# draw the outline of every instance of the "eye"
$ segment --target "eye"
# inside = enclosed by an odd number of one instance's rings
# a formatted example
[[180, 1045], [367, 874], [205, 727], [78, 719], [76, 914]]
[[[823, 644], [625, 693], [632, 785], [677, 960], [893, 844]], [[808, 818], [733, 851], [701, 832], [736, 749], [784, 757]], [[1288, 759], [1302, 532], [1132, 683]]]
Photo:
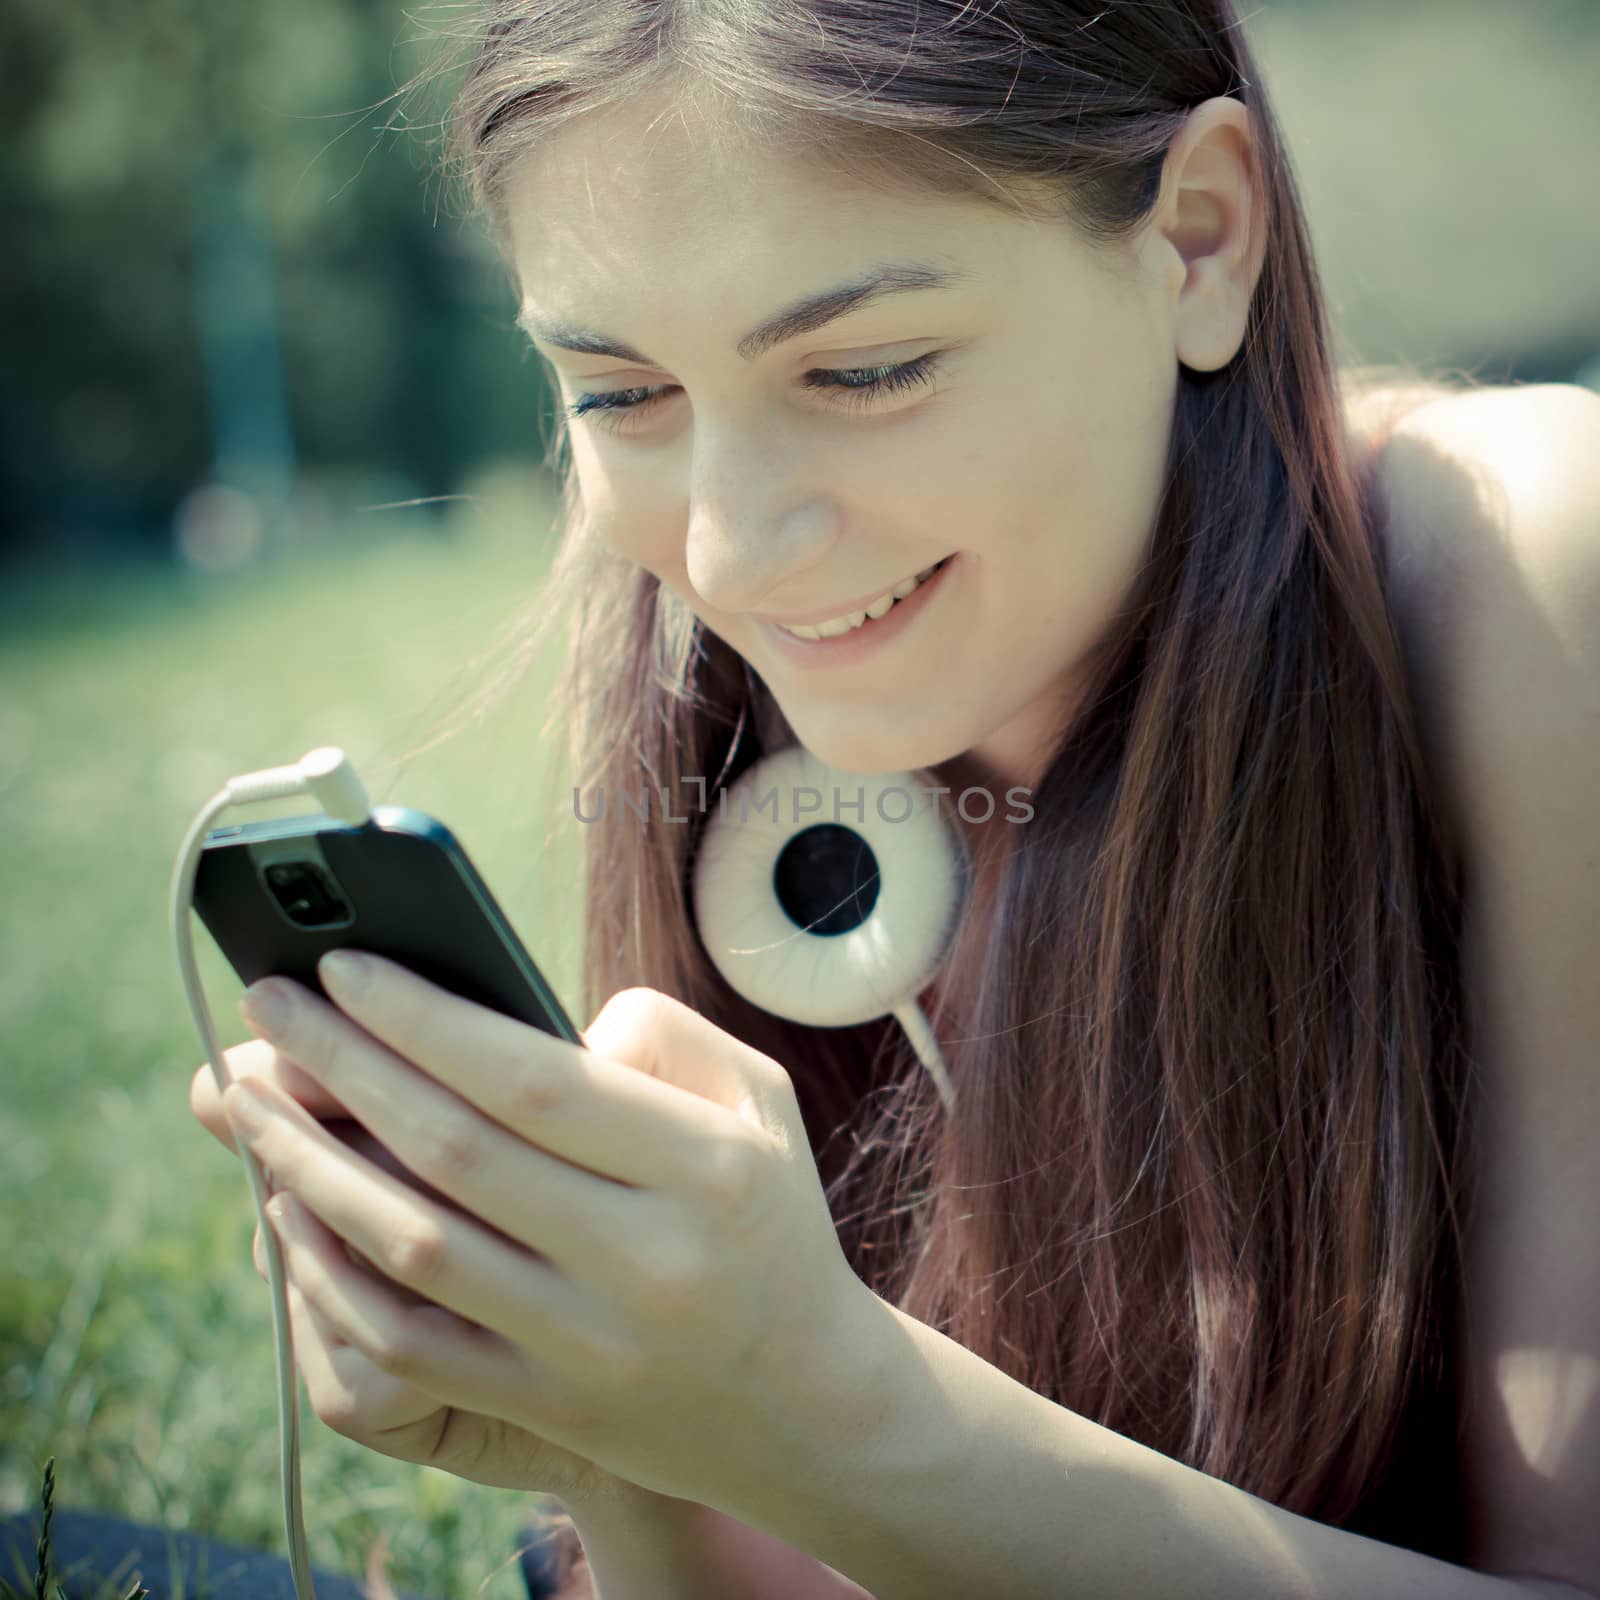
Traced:
[[[861, 411], [883, 395], [931, 386], [941, 353], [933, 352], [899, 364], [839, 369], [812, 369], [802, 380], [807, 389], [826, 391], [848, 409]], [[621, 432], [634, 415], [650, 409], [677, 386], [663, 385], [584, 394], [563, 409], [571, 419], [592, 416], [606, 431]]]

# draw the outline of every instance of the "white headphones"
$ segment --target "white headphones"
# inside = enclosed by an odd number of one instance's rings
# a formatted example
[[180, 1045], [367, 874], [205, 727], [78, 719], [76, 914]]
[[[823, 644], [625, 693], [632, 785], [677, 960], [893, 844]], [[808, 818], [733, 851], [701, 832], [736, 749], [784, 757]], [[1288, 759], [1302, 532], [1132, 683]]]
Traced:
[[847, 1027], [888, 1015], [895, 1015], [936, 1084], [947, 1111], [955, 1110], [954, 1089], [918, 997], [939, 969], [958, 922], [971, 862], [962, 835], [939, 806], [939, 790], [920, 773], [852, 775], [828, 766], [798, 745], [764, 758], [721, 792], [698, 849], [693, 878], [694, 917], [707, 952], [731, 988], [753, 1004], [784, 1019], [819, 1027]]

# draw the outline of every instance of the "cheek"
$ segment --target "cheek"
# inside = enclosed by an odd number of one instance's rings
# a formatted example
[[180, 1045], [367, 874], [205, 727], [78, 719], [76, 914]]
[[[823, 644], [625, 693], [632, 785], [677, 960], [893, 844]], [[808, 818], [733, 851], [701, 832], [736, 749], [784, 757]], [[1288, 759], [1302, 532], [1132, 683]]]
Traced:
[[673, 506], [661, 480], [643, 472], [631, 475], [606, 462], [602, 451], [589, 440], [574, 436], [572, 448], [573, 467], [584, 515], [595, 536], [618, 555], [659, 573], [682, 562], [682, 519]]
[[1072, 667], [1112, 623], [1127, 600], [1147, 555], [1160, 481], [1161, 436], [1145, 439], [1148, 420], [1131, 407], [1108, 419], [1095, 405], [1080, 406], [1059, 396], [1047, 411], [1018, 412], [978, 436], [949, 440], [948, 467], [938, 478], [944, 489], [936, 513], [953, 544], [966, 546], [978, 557], [962, 624], [1015, 675], [1030, 682]]

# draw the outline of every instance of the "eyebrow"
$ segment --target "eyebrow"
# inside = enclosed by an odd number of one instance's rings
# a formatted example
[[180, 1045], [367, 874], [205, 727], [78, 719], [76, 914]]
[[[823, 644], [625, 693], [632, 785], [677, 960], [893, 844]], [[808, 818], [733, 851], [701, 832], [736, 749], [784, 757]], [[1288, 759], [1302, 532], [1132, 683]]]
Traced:
[[[851, 280], [799, 299], [759, 323], [736, 342], [736, 352], [749, 361], [791, 338], [820, 327], [874, 301], [893, 294], [951, 287], [971, 280], [973, 274], [959, 269], [910, 262], [885, 264], [870, 269]], [[656, 364], [640, 352], [593, 329], [545, 321], [530, 305], [524, 304], [517, 315], [516, 324], [529, 334], [549, 344], [580, 353], [609, 356], [647, 366]]]

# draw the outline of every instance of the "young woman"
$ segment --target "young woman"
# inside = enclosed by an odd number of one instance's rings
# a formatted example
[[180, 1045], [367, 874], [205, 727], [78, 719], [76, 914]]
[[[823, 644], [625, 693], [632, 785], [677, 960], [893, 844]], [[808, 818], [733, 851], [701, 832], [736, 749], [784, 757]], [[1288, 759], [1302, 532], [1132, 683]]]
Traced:
[[[562, 1592], [628, 1596], [1546, 1596], [1600, 1593], [1600, 1307], [1596, 938], [1600, 683], [1600, 402], [1585, 391], [1339, 378], [1303, 217], [1276, 123], [1229, 1], [548, 0], [494, 5], [470, 45], [451, 146], [511, 269], [521, 321], [560, 386], [567, 536], [540, 614], [571, 625], [567, 702], [581, 786], [685, 793], [792, 743], [851, 773], [928, 770], [953, 787], [1027, 788], [1034, 816], [970, 828], [976, 887], [930, 1003], [960, 1107], [949, 1117], [892, 1021], [833, 1031], [787, 1025], [736, 998], [698, 945], [685, 884], [710, 808], [683, 825], [620, 808], [582, 834], [588, 854], [587, 1050], [560, 1045], [372, 960], [321, 999], [272, 981], [248, 997], [256, 1042], [231, 1053], [266, 1101], [255, 1144], [282, 1195], [298, 1357], [319, 1417], [382, 1453], [561, 1499], [587, 1556]], [[906, 605], [836, 638], [794, 632], [869, 610], [922, 574]], [[219, 1102], [202, 1068], [193, 1107], [225, 1142], [245, 1130]], [[338, 1111], [368, 1130], [364, 1154], [319, 1126]], [[394, 1181], [395, 1159], [437, 1194]]]

